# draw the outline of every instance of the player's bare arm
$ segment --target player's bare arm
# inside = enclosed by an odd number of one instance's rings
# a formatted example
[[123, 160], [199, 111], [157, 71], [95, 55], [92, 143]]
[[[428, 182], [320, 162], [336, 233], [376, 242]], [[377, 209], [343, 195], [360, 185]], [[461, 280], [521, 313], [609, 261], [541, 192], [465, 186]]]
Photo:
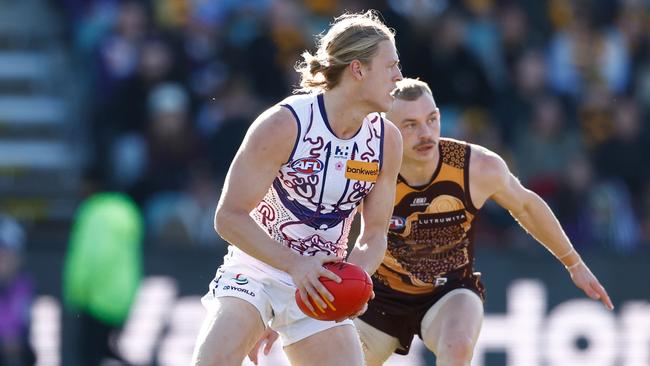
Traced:
[[501, 206], [508, 210], [523, 228], [550, 251], [568, 270], [575, 285], [584, 291], [590, 298], [601, 301], [609, 310], [613, 309], [613, 305], [605, 290], [583, 261], [564, 232], [559, 222], [545, 201], [535, 193], [525, 188], [520, 182], [510, 171], [501, 157], [485, 148], [473, 145], [470, 166], [471, 193], [474, 203], [478, 208], [486, 199], [492, 199]]
[[249, 214], [264, 197], [276, 176], [280, 166], [288, 160], [297, 134], [297, 127], [293, 115], [285, 108], [276, 106], [263, 113], [251, 126], [227, 174], [222, 194], [215, 215], [215, 228], [222, 238], [248, 254], [285, 272], [291, 276], [305, 303], [310, 305], [305, 295], [310, 295], [323, 306], [327, 306], [317, 294], [318, 290], [333, 300], [331, 295], [318, 279], [321, 275], [340, 282], [339, 277], [322, 267], [322, 263], [338, 260], [335, 256], [302, 257], [295, 252], [270, 238], [252, 219]]
[[[362, 203], [361, 218], [361, 231], [353, 249], [348, 257], [348, 261], [359, 265], [372, 275], [380, 265], [387, 247], [387, 233], [395, 196], [395, 185], [401, 164], [402, 156], [402, 141], [400, 131], [389, 121], [385, 119], [384, 124], [385, 128], [383, 165], [375, 186]], [[354, 318], [364, 313], [367, 309], [367, 303], [359, 312], [350, 318]], [[370, 299], [375, 298], [373, 292]]]
[[[349, 262], [360, 265], [371, 275], [381, 263], [386, 247], [386, 237], [390, 216], [392, 212], [395, 190], [395, 184], [401, 163], [402, 140], [398, 129], [389, 121], [385, 121], [384, 157], [382, 170], [372, 191], [364, 200], [360, 208], [362, 219], [362, 231], [348, 259]], [[249, 353], [249, 357], [253, 363], [257, 364], [258, 352], [265, 341], [264, 355], [269, 353], [271, 347], [278, 337], [276, 332], [268, 327], [258, 342]], [[364, 313], [367, 308], [367, 304], [361, 311], [353, 316], [354, 317]]]
[[363, 209], [361, 213], [361, 232], [353, 250], [350, 254], [348, 261], [359, 265], [366, 270], [369, 274], [373, 274], [382, 261], [387, 245], [386, 238], [389, 222], [392, 212], [395, 193], [395, 184], [401, 163], [402, 142], [399, 130], [389, 121], [384, 121], [385, 131], [383, 161], [383, 165], [374, 188], [363, 201]]

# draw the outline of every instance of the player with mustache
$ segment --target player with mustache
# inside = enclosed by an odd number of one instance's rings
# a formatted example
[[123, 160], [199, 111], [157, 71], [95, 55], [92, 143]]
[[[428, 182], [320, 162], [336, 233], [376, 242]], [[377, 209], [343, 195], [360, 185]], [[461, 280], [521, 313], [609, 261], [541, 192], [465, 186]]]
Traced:
[[523, 228], [543, 245], [566, 267], [575, 285], [593, 299], [598, 299], [611, 311], [613, 305], [606, 292], [573, 247], [550, 208], [538, 195], [522, 186], [499, 155], [481, 146], [440, 136], [441, 115], [428, 85], [420, 80], [403, 79], [393, 93], [395, 100], [387, 116], [400, 130], [403, 140], [403, 159], [398, 179], [387, 249], [383, 262], [373, 276], [375, 299], [370, 301], [368, 310], [355, 321], [364, 346], [367, 366], [381, 365], [394, 353], [407, 354], [414, 335], [419, 335], [428, 349], [435, 353], [438, 365], [469, 365], [482, 323], [484, 292], [479, 273], [474, 272], [473, 220], [487, 201], [492, 200], [507, 210]]
[[[474, 255], [473, 221], [486, 201], [492, 200], [509, 211], [521, 226], [551, 252], [566, 268], [575, 285], [593, 299], [601, 301], [611, 311], [613, 305], [607, 293], [573, 247], [550, 208], [537, 194], [525, 188], [511, 172], [501, 157], [482, 146], [440, 137], [441, 116], [428, 85], [420, 80], [405, 79], [397, 83], [391, 110], [385, 115], [400, 129], [403, 141], [403, 157], [397, 184], [387, 248], [382, 264], [373, 275], [375, 298], [369, 302], [368, 310], [354, 321], [361, 338], [367, 366], [381, 366], [393, 353], [407, 354], [414, 334], [420, 336], [427, 348], [436, 354], [437, 366], [469, 365], [483, 320], [484, 289], [479, 274], [473, 269]], [[257, 347], [249, 355], [256, 360]], [[275, 336], [269, 332], [266, 339], [273, 340]]]

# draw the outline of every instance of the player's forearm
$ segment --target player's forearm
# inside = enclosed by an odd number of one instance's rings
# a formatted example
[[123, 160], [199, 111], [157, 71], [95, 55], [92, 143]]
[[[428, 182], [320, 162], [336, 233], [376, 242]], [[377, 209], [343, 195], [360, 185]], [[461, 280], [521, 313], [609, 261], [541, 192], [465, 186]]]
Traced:
[[385, 233], [378, 233], [376, 234], [367, 236], [363, 235], [359, 238], [348, 258], [348, 262], [349, 262], [359, 265], [365, 269], [368, 274], [372, 275], [382, 262], [387, 246], [387, 241]]
[[513, 215], [524, 229], [543, 245], [559, 260], [567, 267], [569, 267], [581, 261], [579, 254], [574, 249], [569, 239], [566, 235], [557, 219], [547, 204], [536, 194], [532, 194], [526, 203], [522, 212]]
[[235, 212], [229, 212], [225, 210], [219, 210], [216, 215], [215, 220], [215, 229], [223, 239], [250, 255], [274, 267], [286, 272], [300, 255], [292, 250], [270, 238], [247, 213]]

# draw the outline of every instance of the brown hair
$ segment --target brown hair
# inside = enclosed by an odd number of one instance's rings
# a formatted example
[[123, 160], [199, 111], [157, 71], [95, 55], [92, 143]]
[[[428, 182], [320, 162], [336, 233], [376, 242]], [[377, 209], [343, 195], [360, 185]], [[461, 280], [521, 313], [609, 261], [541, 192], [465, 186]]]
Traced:
[[415, 101], [425, 93], [432, 95], [432, 92], [428, 84], [418, 79], [405, 78], [397, 82], [396, 88], [390, 93], [394, 98], [407, 101]]
[[314, 55], [307, 51], [302, 54], [303, 61], [298, 63], [295, 68], [301, 77], [300, 88], [296, 92], [307, 92], [325, 90], [330, 90], [338, 84], [345, 68], [354, 60], [358, 60], [365, 64], [369, 64], [373, 56], [377, 53], [378, 45], [381, 41], [388, 40], [394, 43], [394, 32], [390, 29], [380, 20], [378, 12], [370, 10], [363, 13], [346, 13], [336, 18], [327, 33], [319, 38], [317, 42], [318, 49]]

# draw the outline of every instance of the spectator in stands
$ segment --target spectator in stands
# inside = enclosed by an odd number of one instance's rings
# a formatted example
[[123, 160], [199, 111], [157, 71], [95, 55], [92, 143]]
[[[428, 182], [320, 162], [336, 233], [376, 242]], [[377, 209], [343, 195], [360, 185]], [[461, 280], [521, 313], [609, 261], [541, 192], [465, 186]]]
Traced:
[[162, 192], [153, 196], [144, 206], [144, 212], [149, 239], [158, 244], [178, 247], [189, 246], [215, 247], [223, 242], [214, 234], [213, 221], [213, 211], [218, 199], [219, 187], [211, 171], [209, 163], [196, 163], [190, 168], [189, 187], [183, 191]]
[[582, 249], [587, 247], [592, 248], [596, 246], [595, 239], [595, 229], [594, 224], [588, 203], [593, 195], [596, 183], [592, 165], [588, 157], [583, 154], [577, 154], [572, 156], [568, 156], [566, 160], [567, 161], [558, 190], [557, 196], [558, 208], [558, 217], [568, 236], [577, 248]]
[[148, 14], [143, 4], [138, 1], [129, 0], [120, 3], [115, 17], [112, 31], [104, 37], [98, 46], [95, 63], [98, 68], [95, 76], [96, 96], [100, 98], [111, 98], [121, 82], [133, 75], [137, 69], [139, 57], [139, 48], [147, 33], [148, 21]]
[[25, 233], [19, 224], [11, 217], [0, 214], [0, 366], [20, 366], [35, 365], [35, 355], [29, 342], [30, 316], [31, 307], [34, 291], [31, 278], [21, 270], [22, 252], [25, 240]]
[[603, 181], [595, 187], [590, 199], [587, 203], [595, 231], [594, 237], [596, 245], [602, 248], [606, 248], [621, 253], [631, 253], [639, 246], [640, 240], [640, 229], [638, 221], [632, 208], [632, 198], [629, 191], [624, 183], [618, 179]]
[[[478, 142], [489, 146], [490, 141], [501, 143], [501, 156], [515, 156], [525, 178], [527, 166], [535, 166], [540, 160], [555, 173], [544, 177], [546, 188], [564, 185], [559, 175], [568, 156], [543, 149], [525, 156], [514, 153], [523, 139], [546, 146], [550, 137], [531, 136], [538, 127], [530, 127], [537, 114], [536, 105], [540, 98], [555, 99], [561, 106], [565, 125], [556, 128], [549, 141], [571, 154], [577, 151], [591, 159], [599, 183], [602, 176], [620, 178], [629, 186], [633, 196], [643, 193], [650, 180], [639, 168], [633, 172], [619, 162], [633, 150], [645, 153], [646, 140], [632, 133], [635, 121], [644, 122], [650, 112], [650, 38], [645, 26], [649, 5], [642, 1], [611, 1], [595, 3], [586, 1], [442, 1], [398, 0], [295, 1], [291, 0], [207, 1], [65, 0], [56, 4], [67, 12], [77, 40], [96, 52], [81, 52], [82, 65], [94, 65], [94, 88], [87, 93], [96, 113], [90, 145], [97, 149], [91, 163], [107, 173], [111, 152], [121, 152], [112, 159], [133, 175], [118, 177], [130, 185], [143, 162], [133, 158], [147, 156], [147, 144], [140, 144], [147, 130], [148, 94], [162, 83], [173, 81], [184, 87], [190, 101], [186, 117], [187, 132], [176, 139], [194, 147], [193, 136], [198, 136], [206, 151], [183, 160], [190, 166], [198, 159], [210, 159], [217, 183], [222, 181], [234, 148], [231, 141], [238, 141], [260, 106], [274, 102], [297, 82], [292, 68], [297, 58], [296, 52], [310, 42], [311, 36], [324, 30], [331, 15], [346, 9], [379, 8], [389, 25], [399, 30], [397, 40], [404, 66], [434, 86], [447, 123], [443, 127], [444, 134], [455, 138], [466, 132], [487, 140]], [[168, 176], [148, 174], [149, 184], [179, 193], [189, 191], [187, 178], [170, 187]], [[635, 199], [635, 215], [650, 216], [639, 209]], [[577, 121], [581, 131], [570, 130]], [[548, 152], [556, 157], [539, 155], [539, 151]], [[85, 78], [83, 71], [74, 77]]]
[[650, 154], [650, 128], [641, 122], [641, 111], [637, 104], [629, 98], [620, 98], [614, 106], [612, 132], [607, 141], [596, 147], [594, 155], [599, 174], [608, 178], [620, 178], [626, 183], [627, 187], [634, 196], [641, 196], [644, 186], [650, 176], [648, 169], [639, 168], [647, 164], [647, 159]]
[[569, 96], [578, 97], [590, 88], [601, 86], [614, 93], [623, 93], [628, 87], [630, 82], [631, 66], [627, 45], [619, 29], [607, 27], [599, 23], [595, 12], [599, 5], [588, 5], [587, 1], [579, 4], [572, 3], [570, 12], [571, 22], [564, 28], [555, 33], [550, 42], [549, 59], [549, 80], [554, 90], [558, 93]]
[[117, 360], [121, 359], [113, 338], [125, 321], [132, 305], [142, 274], [141, 246], [143, 237], [143, 226], [139, 209], [129, 197], [120, 193], [94, 193], [83, 202], [77, 212], [72, 229], [70, 242], [64, 265], [63, 292], [66, 307], [75, 314], [75, 319], [79, 328], [78, 351], [78, 365], [97, 366], [106, 358]]
[[440, 103], [444, 105], [453, 104], [458, 104], [462, 106], [472, 106], [476, 105], [486, 107], [490, 105], [490, 97], [493, 91], [490, 87], [486, 73], [478, 59], [473, 56], [464, 41], [466, 22], [459, 14], [451, 13], [441, 18], [436, 31], [432, 31], [425, 47], [428, 52], [421, 52], [420, 62], [417, 66], [424, 80], [434, 83], [438, 92]]
[[197, 138], [192, 124], [190, 108], [190, 100], [187, 89], [178, 83], [163, 83], [152, 90], [148, 97], [148, 123], [144, 142], [146, 149], [146, 156], [141, 178], [134, 190], [134, 197], [137, 202], [145, 202], [156, 193], [170, 191], [181, 191], [188, 186], [191, 163], [203, 155], [201, 144]]
[[566, 166], [567, 162], [566, 158], [574, 155], [584, 149], [578, 136], [567, 124], [564, 108], [557, 98], [550, 96], [543, 96], [535, 100], [533, 114], [528, 129], [523, 130], [515, 147], [515, 154], [518, 164], [519, 178], [533, 190], [549, 201], [553, 199]]

